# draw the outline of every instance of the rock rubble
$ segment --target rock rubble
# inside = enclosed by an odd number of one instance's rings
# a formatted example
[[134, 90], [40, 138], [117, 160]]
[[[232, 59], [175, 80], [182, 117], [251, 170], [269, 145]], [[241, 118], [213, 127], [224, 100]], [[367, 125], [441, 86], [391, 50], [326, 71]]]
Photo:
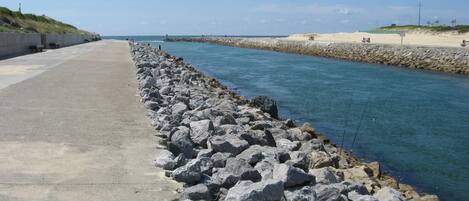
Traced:
[[171, 38], [167, 40], [172, 41], [205, 42], [236, 47], [262, 49], [283, 52], [287, 52], [307, 55], [328, 57], [356, 61], [406, 67], [410, 68], [432, 70], [458, 74], [469, 75], [469, 50], [465, 48], [441, 47], [417, 46], [406, 46], [378, 44], [344, 43], [336, 43], [313, 41], [295, 41], [271, 38], [253, 38], [207, 37], [199, 38], [193, 37], [191, 38]]
[[364, 164], [356, 164], [352, 158], [331, 144], [323, 144], [328, 140], [320, 140], [312, 127], [307, 124], [297, 128], [291, 120], [283, 121], [276, 119], [276, 102], [266, 97], [258, 98], [255, 104], [237, 95], [212, 78], [204, 75], [178, 58], [146, 45], [130, 42], [132, 55], [135, 63], [141, 99], [149, 114], [151, 121], [167, 150], [162, 151], [155, 161], [155, 165], [168, 171], [167, 175], [179, 182], [183, 182], [186, 188], [182, 191], [181, 200], [225, 200], [229, 201], [248, 200], [310, 201], [343, 200], [426, 200], [416, 193], [406, 193], [414, 196], [407, 197], [397, 189], [387, 187], [376, 175], [380, 175]]

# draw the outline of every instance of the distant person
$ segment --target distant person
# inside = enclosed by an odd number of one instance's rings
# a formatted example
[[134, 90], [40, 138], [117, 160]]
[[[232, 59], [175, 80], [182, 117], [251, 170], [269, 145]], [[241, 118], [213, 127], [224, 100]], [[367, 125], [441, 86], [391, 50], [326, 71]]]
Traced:
[[161, 45], [158, 45], [158, 48], [161, 52], [162, 47], [161, 49]]

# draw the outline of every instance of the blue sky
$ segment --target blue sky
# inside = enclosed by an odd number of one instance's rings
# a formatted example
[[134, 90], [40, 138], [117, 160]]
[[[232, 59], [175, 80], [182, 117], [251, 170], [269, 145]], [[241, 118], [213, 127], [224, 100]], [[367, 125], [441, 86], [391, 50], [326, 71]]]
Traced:
[[[304, 32], [329, 32], [369, 30], [377, 26], [388, 25], [392, 23], [403, 24], [417, 24], [417, 10], [418, 0], [298, 0], [294, 1], [278, 0], [194, 0], [190, 1], [174, 0], [111, 0], [107, 1], [91, 0], [68, 1], [64, 0], [9, 0], [0, 2], [0, 6], [5, 6], [16, 10], [20, 1], [23, 6], [23, 12], [39, 14], [44, 14], [71, 24], [83, 29], [100, 33], [104, 35], [149, 35], [172, 34], [214, 34], [283, 35]], [[438, 20], [443, 23], [448, 23], [455, 17], [460, 24], [469, 24], [469, 0], [453, 0], [449, 1], [437, 0], [422, 0], [423, 7], [422, 22]]]

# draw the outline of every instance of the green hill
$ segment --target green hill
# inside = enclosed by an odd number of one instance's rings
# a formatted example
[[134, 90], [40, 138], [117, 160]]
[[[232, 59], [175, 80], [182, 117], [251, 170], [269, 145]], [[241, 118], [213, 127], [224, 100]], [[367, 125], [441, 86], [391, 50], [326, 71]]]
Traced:
[[433, 32], [456, 32], [460, 33], [460, 34], [469, 32], [469, 25], [460, 25], [452, 26], [442, 25], [428, 26], [408, 25], [399, 26], [395, 25], [396, 26], [387, 26], [378, 28], [376, 31], [380, 31], [384, 32], [389, 31], [412, 31]]
[[19, 12], [9, 10], [9, 9], [4, 7], [0, 7], [0, 32], [10, 32], [33, 33], [87, 33], [89, 32], [82, 31], [71, 25], [55, 20], [44, 15], [40, 16], [32, 14], [23, 14]]

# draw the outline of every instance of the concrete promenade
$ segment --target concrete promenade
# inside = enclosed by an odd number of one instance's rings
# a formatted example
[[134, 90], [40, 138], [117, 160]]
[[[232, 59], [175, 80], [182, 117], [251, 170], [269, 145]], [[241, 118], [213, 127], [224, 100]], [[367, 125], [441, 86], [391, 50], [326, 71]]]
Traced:
[[175, 192], [179, 185], [165, 178], [163, 171], [153, 166], [153, 160], [157, 153], [157, 140], [137, 94], [137, 82], [127, 43], [114, 41], [101, 41], [0, 61], [0, 201], [21, 201], [25, 200], [56, 201], [78, 200], [89, 201], [97, 200], [102, 201], [120, 200], [124, 201], [157, 200], [173, 200], [179, 195]]

